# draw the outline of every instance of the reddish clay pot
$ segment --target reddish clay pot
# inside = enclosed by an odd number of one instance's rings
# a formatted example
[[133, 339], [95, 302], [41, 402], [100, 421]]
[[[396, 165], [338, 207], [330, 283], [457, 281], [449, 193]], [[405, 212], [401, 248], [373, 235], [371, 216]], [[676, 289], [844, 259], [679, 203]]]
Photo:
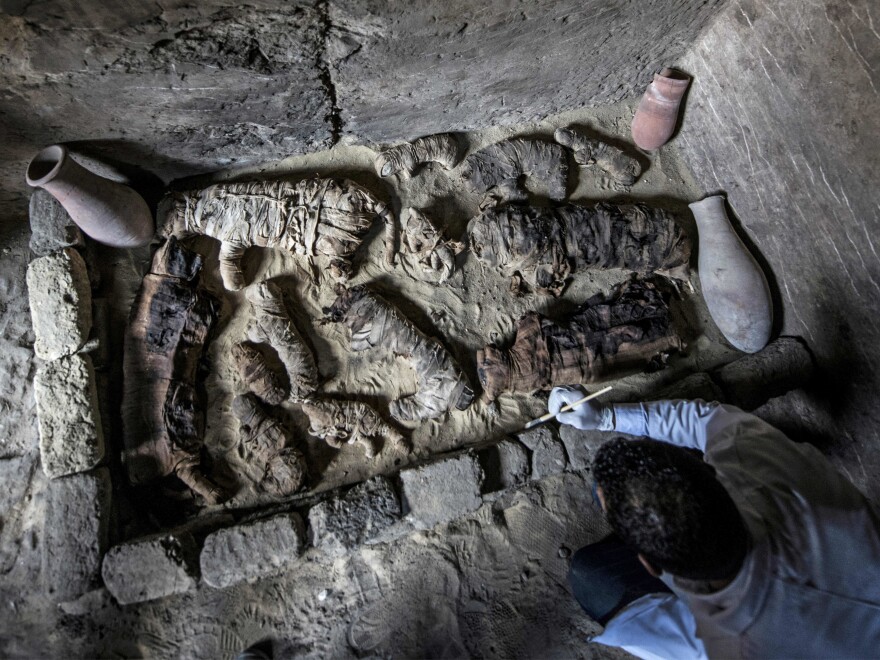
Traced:
[[115, 247], [127, 248], [142, 246], [149, 243], [154, 233], [154, 223], [152, 215], [144, 199], [131, 188], [98, 175], [84, 168], [71, 158], [66, 146], [54, 145], [41, 150], [31, 161], [27, 170], [26, 180], [30, 186], [43, 188], [57, 199], [82, 231], [98, 242]]
[[632, 137], [636, 145], [644, 150], [654, 150], [666, 143], [673, 134], [678, 118], [680, 104], [691, 79], [681, 72], [665, 67], [659, 74], [655, 74], [653, 82], [649, 85], [638, 106], [631, 128]]

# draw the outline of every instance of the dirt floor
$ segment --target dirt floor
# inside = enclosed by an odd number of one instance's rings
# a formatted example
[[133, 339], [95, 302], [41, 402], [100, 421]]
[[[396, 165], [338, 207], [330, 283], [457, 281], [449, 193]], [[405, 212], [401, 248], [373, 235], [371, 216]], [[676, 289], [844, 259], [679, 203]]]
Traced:
[[[580, 612], [564, 580], [570, 553], [605, 534], [604, 522], [590, 500], [587, 474], [574, 473], [548, 478], [486, 505], [470, 517], [392, 543], [369, 546], [336, 560], [310, 549], [296, 567], [280, 577], [218, 591], [201, 585], [194, 593], [122, 608], [102, 588], [61, 607], [45, 594], [41, 567], [45, 478], [40, 469], [31, 384], [34, 369], [24, 276], [29, 253], [25, 228], [5, 228], [0, 266], [0, 367], [4, 413], [0, 468], [6, 488], [0, 498], [0, 612], [0, 647], [6, 656], [72, 656], [224, 657], [263, 637], [271, 637], [283, 656], [328, 657], [594, 657], [606, 653], [585, 641], [598, 628]], [[509, 343], [519, 315], [532, 309], [557, 318], [587, 298], [628, 278], [624, 271], [580, 272], [559, 299], [532, 293], [518, 298], [509, 294], [507, 277], [481, 266], [472, 255], [460, 255], [456, 274], [442, 286], [419, 280], [412, 259], [403, 254], [395, 268], [384, 265], [381, 229], [377, 226], [356, 258], [352, 284], [370, 282], [421, 328], [442, 338], [476, 385], [475, 351], [490, 341]], [[269, 249], [251, 249], [244, 270], [251, 282], [276, 277], [298, 306], [296, 322], [316, 351], [325, 392], [359, 397], [385, 411], [390, 400], [415, 389], [414, 375], [404, 361], [378, 349], [352, 355], [342, 327], [320, 322], [336, 293], [324, 265]], [[284, 405], [310, 463], [311, 489], [321, 491], [356, 482], [434, 453], [503, 437], [547, 409], [544, 396], [505, 396], [493, 407], [481, 403], [408, 429], [416, 449], [412, 457], [388, 447], [371, 462], [356, 445], [336, 450], [305, 434], [306, 420], [295, 404]], [[410, 181], [380, 180], [372, 168], [376, 152], [363, 146], [338, 146], [332, 150], [175, 184], [186, 189], [220, 181], [333, 174], [353, 178], [389, 200], [395, 212], [416, 206], [457, 238], [477, 211], [479, 197], [466, 192], [457, 175], [432, 164]], [[206, 273], [209, 288], [222, 299], [221, 331], [209, 346], [207, 447], [219, 479], [236, 493], [223, 509], [252, 509], [265, 503], [254, 489], [254, 469], [243, 459], [230, 400], [241, 389], [229, 363], [229, 346], [243, 339], [250, 312], [243, 293], [225, 291], [218, 278], [216, 241], [200, 238], [194, 245], [208, 254]], [[597, 170], [572, 166], [570, 201], [588, 204], [602, 200], [641, 201], [677, 212], [688, 232], [696, 234], [686, 205], [699, 195], [672, 147], [650, 156], [639, 154], [647, 171], [631, 189], [617, 188]], [[721, 340], [704, 307], [695, 274], [672, 308], [688, 348], [659, 373], [632, 375], [613, 383], [620, 398], [727, 361], [737, 354]], [[565, 114], [542, 123], [462, 135], [468, 153], [513, 135], [551, 138], [555, 127], [577, 125], [622, 146], [627, 141], [634, 105], [623, 104]], [[147, 264], [149, 249], [125, 253], [102, 249], [97, 252], [105, 277], [99, 290], [112, 304], [111, 348], [118, 354], [125, 317]], [[114, 541], [160, 528], [181, 518], [166, 505], [151, 509], [153, 491], [134, 491], [116, 482]], [[107, 420], [111, 465], [118, 466], [119, 422], [112, 412]], [[188, 502], [187, 515], [214, 515], [219, 509], [198, 511]], [[118, 405], [118, 386], [107, 402]], [[120, 368], [109, 376], [118, 385]]]

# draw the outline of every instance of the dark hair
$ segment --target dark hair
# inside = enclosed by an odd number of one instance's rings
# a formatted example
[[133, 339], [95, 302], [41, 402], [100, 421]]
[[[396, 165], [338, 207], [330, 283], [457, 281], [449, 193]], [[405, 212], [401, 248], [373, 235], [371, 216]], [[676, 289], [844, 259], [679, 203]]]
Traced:
[[730, 496], [715, 476], [714, 469], [695, 455], [693, 451], [654, 440], [629, 440], [618, 437], [599, 448], [593, 464], [594, 476], [603, 493], [608, 521], [622, 539], [641, 553], [654, 567], [684, 578], [703, 580], [728, 578], [740, 568], [747, 549], [748, 535], [741, 517]]

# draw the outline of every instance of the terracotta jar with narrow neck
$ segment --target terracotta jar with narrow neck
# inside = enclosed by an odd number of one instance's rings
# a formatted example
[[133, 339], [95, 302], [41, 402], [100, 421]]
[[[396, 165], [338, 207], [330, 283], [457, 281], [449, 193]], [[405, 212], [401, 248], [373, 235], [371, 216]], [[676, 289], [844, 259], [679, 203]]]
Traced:
[[146, 202], [137, 192], [125, 185], [111, 180], [89, 171], [71, 158], [66, 146], [54, 145], [41, 150], [28, 165], [26, 179], [30, 186], [43, 188], [57, 199], [84, 233], [98, 242], [115, 247], [128, 248], [147, 245], [153, 237], [155, 227], [152, 215]]
[[748, 353], [758, 352], [768, 343], [771, 334], [773, 319], [772, 301], [768, 282], [758, 263], [737, 235], [727, 216], [724, 196], [714, 195], [689, 205], [695, 218], [699, 236], [698, 272], [704, 298], [712, 318], [726, 339], [736, 348]]

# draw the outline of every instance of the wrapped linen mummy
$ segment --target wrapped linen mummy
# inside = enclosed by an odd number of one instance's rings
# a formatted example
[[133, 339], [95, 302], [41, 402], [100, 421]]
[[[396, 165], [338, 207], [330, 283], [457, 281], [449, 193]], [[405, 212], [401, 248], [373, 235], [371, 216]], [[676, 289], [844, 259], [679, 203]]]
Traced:
[[362, 402], [327, 399], [308, 399], [302, 403], [302, 408], [310, 421], [310, 432], [328, 443], [332, 447], [341, 448], [343, 444], [361, 444], [367, 457], [372, 459], [376, 454], [375, 439], [383, 438], [399, 449], [409, 450], [409, 446], [402, 434], [384, 421], [374, 409]]
[[511, 201], [526, 201], [528, 192], [545, 196], [556, 201], [564, 200], [567, 193], [567, 180], [568, 164], [566, 152], [560, 145], [543, 140], [516, 138], [493, 144], [468, 156], [465, 160], [462, 171], [462, 179], [472, 191], [485, 194], [480, 207]]
[[428, 162], [437, 162], [445, 169], [449, 170], [455, 167], [459, 162], [458, 147], [454, 136], [447, 134], [437, 134], [420, 138], [383, 151], [375, 161], [375, 168], [380, 176], [387, 177], [396, 174], [405, 179], [411, 178], [418, 166]]
[[220, 272], [226, 289], [238, 290], [246, 286], [240, 263], [246, 249], [252, 246], [280, 248], [299, 255], [314, 256], [319, 255], [331, 258], [334, 275], [341, 279], [347, 278], [351, 269], [350, 259], [362, 242], [375, 218], [379, 218], [385, 223], [386, 262], [394, 264], [394, 220], [390, 209], [365, 188], [349, 180], [333, 178], [312, 178], [294, 183], [282, 180], [212, 185], [202, 190], [183, 193], [176, 196], [168, 218], [173, 233], [179, 237], [191, 235], [207, 235], [220, 240]]
[[288, 397], [288, 391], [284, 377], [269, 364], [259, 347], [247, 342], [242, 342], [232, 346], [231, 352], [234, 365], [238, 372], [240, 377], [249, 390], [262, 400], [271, 405], [279, 405]]
[[608, 297], [600, 294], [591, 298], [563, 322], [555, 322], [534, 312], [527, 313], [518, 322], [515, 340], [510, 348], [505, 350], [490, 343], [477, 353], [478, 374], [487, 400], [492, 401], [502, 393], [530, 393], [556, 386], [590, 383], [635, 369], [644, 369], [664, 353], [680, 349], [681, 342], [673, 327], [667, 302], [662, 294], [649, 282], [636, 281], [623, 284]]
[[241, 441], [247, 451], [260, 468], [259, 489], [271, 495], [280, 497], [297, 492], [304, 486], [306, 479], [306, 464], [303, 455], [293, 445], [290, 432], [261, 403], [252, 392], [235, 397], [232, 406], [233, 412], [239, 420]]
[[671, 213], [641, 204], [619, 205], [604, 202], [591, 206], [564, 205], [556, 208], [537, 208], [521, 206], [506, 206], [487, 209], [469, 222], [468, 231], [471, 250], [482, 264], [500, 269], [506, 276], [521, 277], [534, 287], [557, 296], [564, 290], [567, 278], [579, 269], [625, 269], [644, 274], [655, 272], [679, 279], [687, 279], [691, 243]]
[[172, 236], [155, 254], [150, 271], [145, 277], [133, 303], [125, 334], [124, 349], [124, 389], [122, 407], [124, 450], [122, 457], [132, 484], [139, 484], [174, 474], [210, 504], [218, 503], [224, 493], [201, 472], [200, 459], [204, 430], [204, 399], [197, 385], [197, 370], [206, 342], [217, 317], [218, 302], [198, 283], [203, 260], [200, 255], [182, 248]]
[[248, 329], [248, 336], [252, 341], [267, 343], [275, 349], [288, 374], [290, 385], [290, 395], [295, 401], [312, 393], [318, 386], [319, 375], [313, 354], [296, 328], [286, 308], [282, 291], [276, 282], [266, 281], [249, 288], [245, 295], [254, 309], [254, 317]]
[[414, 208], [410, 208], [409, 213], [405, 218], [402, 229], [402, 248], [414, 255], [421, 269], [423, 280], [439, 283], [446, 281], [452, 274], [455, 268], [455, 256], [463, 251], [466, 247], [461, 242], [449, 240], [445, 237], [443, 231], [435, 227], [427, 216]]
[[386, 301], [361, 286], [342, 290], [333, 305], [326, 310], [329, 320], [342, 323], [351, 331], [351, 350], [359, 351], [378, 346], [384, 346], [393, 353], [409, 359], [418, 377], [418, 392], [391, 402], [389, 411], [394, 419], [406, 421], [420, 421], [438, 417], [453, 409], [464, 410], [474, 397], [465, 374], [446, 349], [436, 340], [425, 335]]
[[621, 149], [596, 139], [590, 139], [570, 129], [560, 129], [555, 130], [554, 138], [557, 142], [572, 149], [575, 162], [586, 167], [594, 166], [604, 171], [615, 183], [625, 187], [633, 185], [641, 174], [641, 165], [637, 159], [629, 155]]

